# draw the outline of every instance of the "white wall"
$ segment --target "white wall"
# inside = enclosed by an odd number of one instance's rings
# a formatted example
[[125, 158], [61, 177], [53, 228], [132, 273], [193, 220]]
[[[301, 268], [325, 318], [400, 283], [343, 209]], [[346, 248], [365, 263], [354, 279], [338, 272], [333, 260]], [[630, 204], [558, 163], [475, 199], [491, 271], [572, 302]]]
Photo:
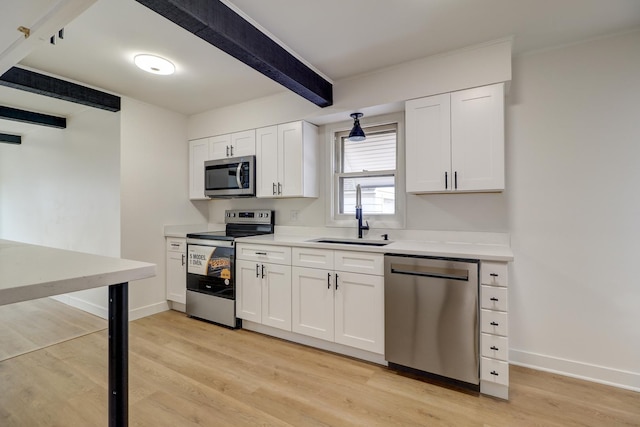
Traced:
[[123, 98], [121, 118], [121, 257], [157, 264], [156, 277], [134, 282], [129, 285], [129, 296], [130, 318], [135, 319], [167, 309], [165, 281], [165, 253], [164, 225], [207, 223], [207, 205], [201, 202], [191, 203], [188, 199], [188, 146], [186, 136], [186, 116], [128, 98]]
[[640, 289], [636, 267], [640, 250], [640, 200], [638, 196], [640, 149], [640, 32], [624, 35], [516, 58], [514, 62], [514, 75], [507, 111], [507, 204], [515, 261], [512, 267], [510, 297], [510, 358], [516, 362], [627, 385], [640, 390]]
[[[110, 256], [120, 256], [120, 201], [119, 138], [120, 114], [88, 108], [67, 119], [67, 128], [63, 130], [44, 127], [37, 127], [25, 134], [21, 145], [0, 144], [0, 238]], [[75, 293], [64, 297], [64, 301], [106, 318], [107, 291], [103, 288]]]

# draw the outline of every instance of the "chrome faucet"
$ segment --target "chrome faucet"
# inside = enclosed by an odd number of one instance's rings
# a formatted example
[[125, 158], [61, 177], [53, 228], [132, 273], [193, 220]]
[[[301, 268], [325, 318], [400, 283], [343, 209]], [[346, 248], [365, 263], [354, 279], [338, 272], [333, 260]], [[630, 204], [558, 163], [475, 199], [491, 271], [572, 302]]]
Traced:
[[365, 221], [366, 225], [362, 225], [362, 211], [361, 192], [361, 188], [360, 184], [357, 184], [356, 189], [356, 207], [355, 205], [356, 213], [356, 218], [358, 221], [358, 238], [363, 238], [363, 230], [369, 230], [368, 221]]

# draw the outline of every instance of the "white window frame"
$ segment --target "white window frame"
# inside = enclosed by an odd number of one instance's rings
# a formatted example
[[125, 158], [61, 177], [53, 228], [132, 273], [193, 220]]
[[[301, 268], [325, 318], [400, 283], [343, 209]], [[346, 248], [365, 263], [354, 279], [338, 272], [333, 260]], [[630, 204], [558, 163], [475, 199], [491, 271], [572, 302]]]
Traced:
[[[400, 229], [405, 227], [406, 217], [405, 165], [404, 134], [404, 111], [385, 115], [361, 118], [360, 123], [366, 134], [366, 127], [385, 125], [392, 123], [397, 123], [396, 158], [395, 191], [395, 214], [381, 214], [377, 215], [364, 213], [363, 219], [369, 221], [369, 226], [373, 229]], [[326, 215], [326, 225], [334, 227], [353, 227], [357, 222], [354, 215], [339, 213], [339, 204], [338, 183], [336, 169], [336, 134], [350, 130], [353, 125], [353, 121], [346, 121], [326, 125], [325, 131], [326, 141], [327, 176], [326, 183], [327, 192]], [[366, 145], [366, 140], [361, 143]]]

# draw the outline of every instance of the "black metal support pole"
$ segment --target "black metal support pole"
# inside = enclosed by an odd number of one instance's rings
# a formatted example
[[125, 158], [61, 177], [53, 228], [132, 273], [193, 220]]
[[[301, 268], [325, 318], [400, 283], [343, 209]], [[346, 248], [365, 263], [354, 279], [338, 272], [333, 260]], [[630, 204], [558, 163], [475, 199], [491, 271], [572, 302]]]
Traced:
[[109, 420], [109, 427], [128, 427], [128, 282], [109, 286], [109, 403], [108, 408]]

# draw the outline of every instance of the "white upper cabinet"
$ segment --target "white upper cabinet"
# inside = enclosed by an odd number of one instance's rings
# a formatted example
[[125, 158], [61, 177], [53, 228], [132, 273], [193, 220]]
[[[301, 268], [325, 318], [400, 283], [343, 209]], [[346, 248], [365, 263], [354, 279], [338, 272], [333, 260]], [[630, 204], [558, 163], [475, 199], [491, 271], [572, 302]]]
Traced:
[[318, 147], [318, 135], [316, 126], [306, 122], [294, 122], [257, 129], [256, 132], [256, 163], [257, 197], [273, 198], [282, 197], [318, 197], [318, 179], [317, 175]]
[[489, 86], [451, 93], [451, 125], [452, 169], [457, 176], [457, 191], [463, 191], [504, 190], [504, 92], [503, 83]]
[[451, 159], [450, 94], [445, 94], [407, 101], [406, 104], [406, 192], [442, 191], [449, 188], [449, 180]]
[[208, 160], [222, 159], [225, 158], [230, 157], [231, 134], [226, 134], [224, 135], [220, 135], [209, 138], [208, 155], [207, 161]]
[[189, 198], [193, 200], [203, 200], [207, 198], [204, 193], [204, 162], [209, 159], [210, 138], [204, 138], [200, 139], [189, 141]]
[[446, 192], [500, 191], [504, 189], [504, 86], [498, 84], [413, 100], [406, 101], [406, 190], [411, 193]]
[[278, 150], [278, 126], [271, 126], [262, 128], [256, 130], [256, 193], [257, 197], [277, 197], [277, 193], [278, 173], [279, 173], [278, 164], [279, 155]]
[[251, 155], [255, 155], [256, 151], [256, 134], [254, 129], [246, 131], [230, 134], [220, 135], [209, 138], [210, 143], [209, 148], [209, 160], [221, 159], [231, 157], [238, 157]]

